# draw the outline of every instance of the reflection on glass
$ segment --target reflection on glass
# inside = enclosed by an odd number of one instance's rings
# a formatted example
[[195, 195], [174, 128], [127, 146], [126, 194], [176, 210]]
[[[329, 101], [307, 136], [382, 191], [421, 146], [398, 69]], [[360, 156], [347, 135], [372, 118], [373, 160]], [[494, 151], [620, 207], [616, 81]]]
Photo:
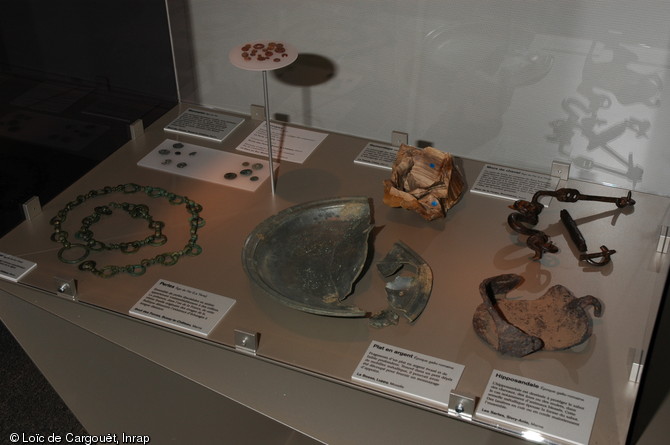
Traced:
[[[666, 147], [670, 129], [658, 124], [669, 120], [663, 85], [668, 69], [670, 1], [635, 2], [534, 2], [511, 0], [474, 2], [467, 0], [404, 2], [382, 2], [378, 0], [313, 0], [307, 8], [304, 1], [279, 0], [277, 14], [260, 14], [268, 8], [262, 0], [187, 0], [186, 27], [172, 21], [182, 101], [246, 113], [257, 86], [251, 80], [229, 69], [220, 50], [262, 33], [291, 41], [308, 57], [333, 67], [305, 66], [325, 75], [324, 80], [307, 86], [274, 77], [272, 107], [290, 122], [386, 142], [393, 130], [409, 134], [412, 145], [422, 140], [457, 156], [547, 173], [556, 158], [572, 163], [570, 174], [573, 178], [670, 196], [670, 183], [665, 179], [670, 168], [670, 154]], [[171, 11], [180, 12], [175, 0], [169, 2]]]
[[[559, 153], [571, 160], [573, 165], [581, 169], [580, 176], [595, 178], [601, 173], [628, 181], [633, 187], [643, 179], [644, 169], [638, 161], [646, 154], [632, 152], [624, 137], [631, 134], [635, 139], [647, 138], [651, 125], [649, 118], [632, 116], [634, 111], [661, 107], [660, 96], [663, 82], [657, 72], [646, 73], [633, 69], [632, 65], [639, 62], [639, 57], [632, 51], [621, 44], [605, 45], [594, 41], [584, 61], [581, 83], [577, 87], [575, 96], [562, 100], [562, 108], [567, 117], [550, 122], [554, 132], [546, 138], [557, 145]], [[602, 116], [610, 110], [618, 110], [618, 115], [630, 110], [630, 117], [617, 117], [616, 121]], [[572, 155], [572, 150], [576, 147], [584, 148], [585, 153]], [[580, 144], [575, 136], [581, 136], [585, 143]]]
[[[424, 129], [442, 145], [466, 156], [479, 157], [490, 142], [495, 141], [505, 124], [504, 116], [509, 109], [518, 89], [540, 82], [552, 69], [554, 57], [543, 50], [537, 51], [528, 48], [533, 35], [519, 29], [513, 29], [504, 24], [484, 22], [444, 26], [431, 31], [426, 37], [423, 46], [427, 57], [421, 75], [420, 106], [428, 109], [421, 119], [432, 123]], [[420, 128], [424, 122], [416, 122]], [[433, 120], [429, 115], [438, 116]]]
[[529, 441], [540, 443], [544, 442], [544, 438], [541, 434], [534, 431], [527, 430], [529, 431], [525, 431], [521, 434], [523, 438]]

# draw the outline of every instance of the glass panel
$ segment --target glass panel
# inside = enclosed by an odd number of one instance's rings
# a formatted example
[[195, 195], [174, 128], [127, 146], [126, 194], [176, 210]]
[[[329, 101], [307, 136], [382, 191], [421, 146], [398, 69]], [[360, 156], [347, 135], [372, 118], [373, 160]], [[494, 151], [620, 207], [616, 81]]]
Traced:
[[19, 204], [37, 195], [43, 205], [129, 140], [129, 126], [140, 119], [147, 127], [178, 102], [165, 0], [116, 0], [112, 2], [100, 0], [71, 0], [67, 2], [54, 2], [42, 0], [24, 0], [19, 2], [2, 1], [0, 17], [0, 177], [4, 186], [0, 203], [0, 235], [5, 233], [25, 219]]
[[261, 0], [191, 1], [168, 1], [182, 101], [246, 113], [251, 103], [262, 103], [261, 76], [235, 68], [228, 62], [228, 50], [248, 40], [273, 38], [293, 44], [302, 53], [297, 63], [270, 77], [270, 105], [273, 113], [285, 115], [291, 122], [382, 141], [389, 140], [392, 130], [407, 132], [415, 145], [426, 143], [464, 157], [548, 173], [552, 160], [570, 161], [572, 178], [670, 196], [670, 181], [664, 180], [670, 161], [665, 145], [670, 129], [662, 124], [669, 114], [663, 87], [668, 70], [670, 2], [664, 1], [581, 1], [457, 0], [439, 1], [327, 0], [266, 2]]

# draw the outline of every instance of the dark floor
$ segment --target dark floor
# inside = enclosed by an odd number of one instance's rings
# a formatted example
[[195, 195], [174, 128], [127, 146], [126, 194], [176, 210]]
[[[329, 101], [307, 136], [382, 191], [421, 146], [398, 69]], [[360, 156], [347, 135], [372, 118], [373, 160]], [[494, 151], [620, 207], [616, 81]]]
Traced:
[[41, 434], [47, 437], [52, 433], [63, 435], [69, 432], [78, 435], [86, 434], [85, 430], [66, 405], [43, 376], [3, 324], [0, 322], [0, 395], [0, 443], [5, 443], [11, 433]]

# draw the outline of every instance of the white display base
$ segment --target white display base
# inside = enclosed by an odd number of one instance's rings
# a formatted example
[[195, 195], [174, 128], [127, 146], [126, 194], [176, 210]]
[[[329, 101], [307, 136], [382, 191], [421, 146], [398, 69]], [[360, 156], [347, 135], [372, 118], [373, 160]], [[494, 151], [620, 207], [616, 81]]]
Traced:
[[[296, 48], [289, 44], [281, 42], [284, 51], [280, 52], [273, 50], [271, 55], [260, 60], [257, 56], [264, 56], [268, 46], [272, 41], [268, 40], [257, 40], [244, 43], [233, 48], [229, 53], [229, 60], [235, 66], [242, 69], [253, 71], [267, 71], [274, 70], [285, 67], [294, 62], [298, 56], [298, 52]], [[258, 50], [258, 54], [252, 54], [253, 50]], [[262, 48], [254, 48], [254, 45], [262, 46]], [[248, 54], [248, 57], [244, 58], [243, 54]], [[244, 50], [247, 45], [251, 48]], [[274, 41], [279, 44], [279, 41]]]
[[[168, 139], [164, 141], [138, 162], [139, 166], [179, 175], [245, 190], [254, 191], [270, 176], [270, 169], [267, 161], [252, 157], [244, 156]], [[279, 166], [275, 164], [275, 169]]]

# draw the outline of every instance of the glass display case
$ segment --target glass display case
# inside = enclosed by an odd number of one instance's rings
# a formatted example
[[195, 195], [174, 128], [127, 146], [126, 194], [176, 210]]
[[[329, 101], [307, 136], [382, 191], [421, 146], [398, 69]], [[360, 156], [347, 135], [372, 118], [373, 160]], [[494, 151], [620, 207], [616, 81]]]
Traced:
[[[180, 104], [1, 240], [0, 253], [37, 265], [14, 283], [0, 281], [2, 294], [18, 297], [308, 437], [328, 443], [410, 441], [436, 442], [445, 436], [514, 443], [520, 439], [550, 443], [626, 443], [668, 274], [667, 240], [670, 211], [664, 119], [670, 6], [664, 2], [494, 2], [282, 1], [271, 6], [261, 1], [167, 1]], [[429, 220], [412, 211], [390, 206], [384, 184], [396, 169], [358, 161], [370, 143], [396, 151], [400, 141], [453, 154], [448, 175], [460, 174], [459, 196], [442, 217]], [[262, 154], [241, 150], [265, 123], [257, 104], [265, 102], [283, 133], [318, 140], [304, 159], [279, 158], [272, 189]], [[258, 73], [238, 69], [228, 60], [231, 48], [268, 39], [292, 44], [300, 53], [293, 64], [270, 72], [265, 92]], [[165, 129], [183, 115], [196, 112], [225, 116], [235, 128], [219, 140]], [[474, 191], [489, 169], [502, 173], [495, 182], [519, 174], [545, 184], [516, 201], [505, 194]], [[325, 242], [330, 226], [353, 217], [352, 202], [369, 206], [359, 221]], [[392, 300], [416, 291], [419, 283], [420, 310], [394, 307]], [[514, 226], [515, 218], [540, 199], [539, 218]], [[248, 381], [207, 364], [209, 360], [261, 379]], [[349, 287], [339, 295], [324, 283], [344, 277]], [[338, 313], [304, 308], [314, 296]], [[546, 237], [540, 253], [528, 248], [538, 236]], [[367, 415], [384, 423], [378, 428], [354, 417]], [[258, 179], [253, 188], [235, 185], [249, 176]], [[302, 299], [300, 279], [313, 293]], [[400, 279], [388, 278], [404, 266]]]

